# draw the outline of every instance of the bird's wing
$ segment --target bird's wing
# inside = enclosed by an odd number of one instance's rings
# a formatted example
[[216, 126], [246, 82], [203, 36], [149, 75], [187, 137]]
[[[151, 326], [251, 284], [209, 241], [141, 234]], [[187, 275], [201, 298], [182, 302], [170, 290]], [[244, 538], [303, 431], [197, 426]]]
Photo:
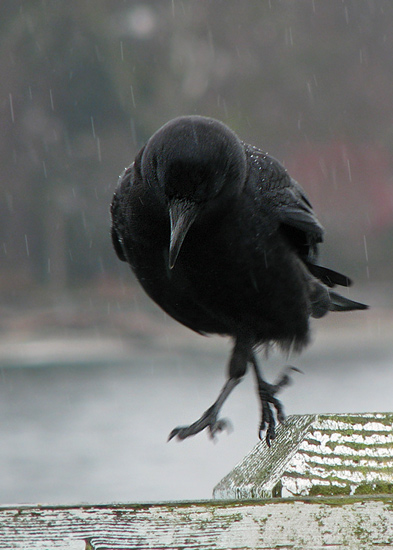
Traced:
[[288, 181], [288, 185], [282, 187], [281, 193], [281, 197], [285, 197], [284, 203], [281, 203], [279, 217], [282, 224], [282, 229], [291, 242], [294, 244], [308, 269], [313, 275], [326, 285], [333, 288], [335, 285], [350, 286], [352, 283], [351, 279], [347, 276], [325, 267], [316, 264], [318, 255], [317, 244], [323, 241], [324, 230], [315, 215], [311, 205], [306, 196], [304, 191], [298, 183], [287, 175]]
[[260, 189], [263, 201], [281, 225], [285, 227], [289, 237], [292, 229], [294, 243], [311, 246], [315, 245], [323, 240], [324, 229], [316, 217], [304, 190], [295, 180], [291, 178], [281, 163], [271, 156], [252, 146], [245, 146], [251, 163], [251, 170], [256, 174], [257, 184]]
[[289, 241], [293, 245], [311, 273], [327, 286], [332, 287], [336, 285], [347, 286], [351, 285], [351, 280], [346, 276], [316, 264], [318, 252], [317, 245], [323, 241], [324, 231], [314, 212], [311, 204], [302, 188], [287, 172], [280, 162], [256, 148], [249, 146], [248, 154], [252, 162], [256, 163], [258, 185], [269, 210], [274, 214], [281, 231]]
[[322, 226], [315, 215], [311, 205], [304, 191], [298, 183], [285, 172], [282, 178], [282, 184], [276, 190], [276, 201], [279, 212], [279, 217], [282, 223], [302, 231], [307, 235], [309, 242], [314, 243], [322, 242], [324, 231]]

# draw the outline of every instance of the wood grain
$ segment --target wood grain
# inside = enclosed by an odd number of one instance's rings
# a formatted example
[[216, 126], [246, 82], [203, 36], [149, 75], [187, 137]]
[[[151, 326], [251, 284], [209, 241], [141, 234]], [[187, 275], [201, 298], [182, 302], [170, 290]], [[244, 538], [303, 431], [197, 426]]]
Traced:
[[65, 550], [178, 549], [203, 549], [207, 550], [254, 549], [320, 550], [367, 549], [391, 550], [393, 546], [393, 496], [377, 496], [368, 497], [285, 499], [242, 501], [217, 501], [145, 504], [62, 506], [13, 506], [0, 508], [0, 549], [46, 550], [60, 548]]

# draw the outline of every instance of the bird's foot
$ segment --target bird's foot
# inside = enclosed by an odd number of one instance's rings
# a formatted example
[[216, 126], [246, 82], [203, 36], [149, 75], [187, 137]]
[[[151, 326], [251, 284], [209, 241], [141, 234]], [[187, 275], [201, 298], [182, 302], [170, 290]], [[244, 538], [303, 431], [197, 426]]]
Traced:
[[257, 377], [258, 387], [258, 391], [261, 402], [262, 416], [259, 431], [259, 438], [262, 439], [263, 433], [266, 430], [265, 440], [269, 448], [271, 446], [271, 442], [276, 438], [276, 420], [271, 404], [275, 408], [277, 421], [282, 424], [285, 422], [285, 416], [282, 404], [274, 395], [282, 388], [291, 383], [290, 371], [303, 372], [295, 367], [289, 366], [284, 371], [275, 384], [269, 384], [260, 377]]
[[218, 419], [218, 409], [214, 404], [204, 412], [202, 416], [194, 423], [188, 426], [179, 426], [173, 429], [168, 437], [168, 441], [175, 437], [181, 440], [185, 439], [200, 432], [208, 427], [209, 435], [213, 440], [216, 434], [226, 429], [228, 430], [231, 428], [231, 424], [229, 420], [224, 418]]
[[226, 429], [230, 429], [232, 427], [228, 419], [218, 419], [218, 414], [224, 402], [234, 388], [240, 381], [240, 377], [230, 377], [224, 385], [217, 399], [212, 406], [208, 408], [196, 422], [188, 426], [180, 426], [171, 431], [168, 441], [175, 437], [181, 440], [185, 439], [200, 432], [206, 428], [208, 428], [210, 436], [213, 440], [216, 434]]

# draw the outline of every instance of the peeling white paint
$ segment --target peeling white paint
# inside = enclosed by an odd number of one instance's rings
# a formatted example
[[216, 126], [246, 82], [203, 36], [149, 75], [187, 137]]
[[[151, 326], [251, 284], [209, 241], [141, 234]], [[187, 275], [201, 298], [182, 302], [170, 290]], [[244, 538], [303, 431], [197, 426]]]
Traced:
[[[342, 494], [354, 494], [360, 487], [368, 492], [382, 488], [381, 484], [393, 485], [393, 413], [366, 413], [362, 414], [315, 415], [293, 416], [288, 419], [285, 426], [281, 426], [271, 449], [267, 449], [261, 442], [215, 487], [214, 498], [256, 498], [289, 494], [305, 496], [309, 494], [329, 494], [322, 489], [331, 486], [333, 495], [339, 493], [338, 488], [342, 488]], [[369, 485], [368, 489], [362, 485]]]

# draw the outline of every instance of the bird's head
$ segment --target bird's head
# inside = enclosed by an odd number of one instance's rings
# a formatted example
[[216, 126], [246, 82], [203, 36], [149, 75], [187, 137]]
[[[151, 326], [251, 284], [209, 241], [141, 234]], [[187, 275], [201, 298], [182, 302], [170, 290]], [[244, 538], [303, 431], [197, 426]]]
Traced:
[[173, 268], [188, 231], [197, 218], [218, 208], [225, 209], [226, 201], [240, 193], [246, 178], [246, 158], [243, 144], [232, 130], [222, 123], [210, 118], [198, 116], [184, 116], [170, 121], [157, 131], [146, 144], [141, 161], [142, 177], [156, 194], [160, 201], [165, 204], [169, 212], [171, 231], [169, 250], [169, 269]]

